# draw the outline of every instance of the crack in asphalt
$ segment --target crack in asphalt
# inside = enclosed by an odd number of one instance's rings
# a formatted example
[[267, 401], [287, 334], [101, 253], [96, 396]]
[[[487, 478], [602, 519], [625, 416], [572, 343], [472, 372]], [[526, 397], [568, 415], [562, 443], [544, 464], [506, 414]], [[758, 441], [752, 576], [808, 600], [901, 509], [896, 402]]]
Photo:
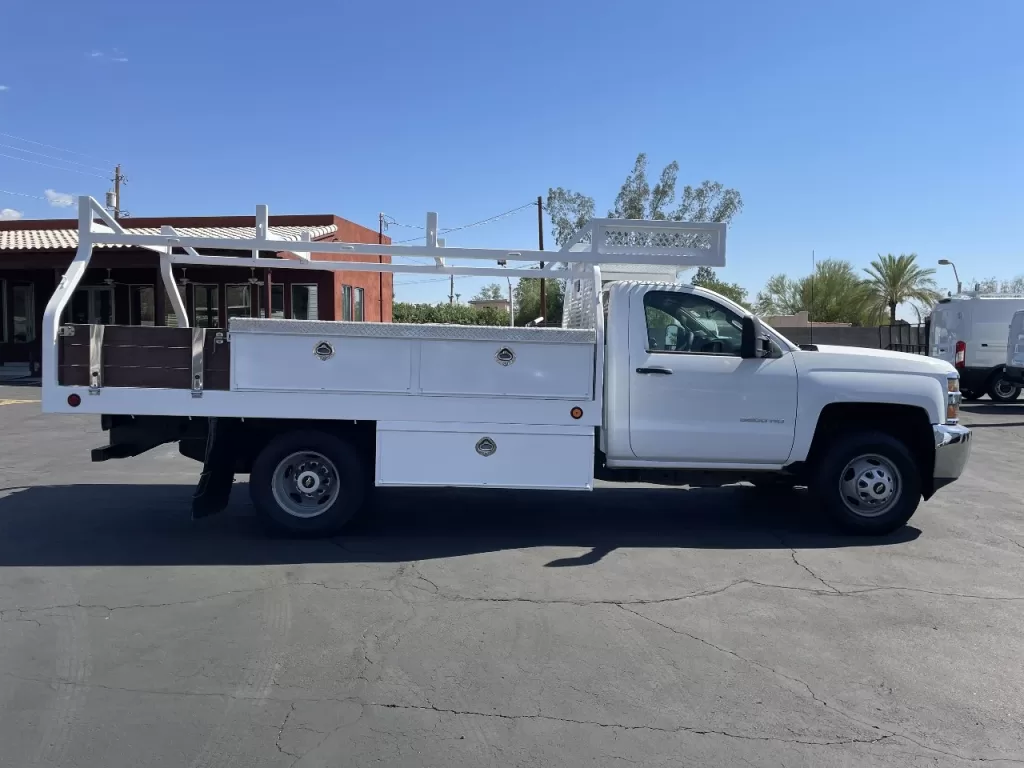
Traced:
[[[1005, 602], [1024, 601], [1024, 596], [1000, 596], [932, 590], [906, 586], [874, 585], [853, 585], [858, 588], [842, 590], [820, 578], [794, 557], [794, 561], [828, 589], [817, 589], [792, 585], [768, 583], [750, 579], [740, 579], [716, 588], [661, 598], [611, 599], [538, 598], [518, 597], [488, 597], [454, 594], [442, 591], [437, 584], [421, 574], [415, 573], [416, 579], [430, 585], [434, 592], [411, 584], [407, 586], [430, 596], [453, 602], [522, 603], [542, 605], [573, 605], [577, 606], [604, 605], [651, 605], [672, 603], [717, 595], [743, 585], [762, 588], [795, 591], [821, 596], [850, 598], [885, 591], [918, 593], [951, 598]], [[391, 594], [400, 599], [396, 593], [397, 585], [387, 588], [366, 585], [350, 586], [338, 586], [319, 581], [299, 581], [282, 583], [247, 589], [233, 590], [170, 602], [115, 605], [80, 603], [0, 609], [0, 624], [30, 621], [39, 626], [39, 619], [31, 618], [32, 614], [47, 614], [51, 611], [79, 608], [85, 610], [103, 610], [110, 614], [121, 610], [162, 608], [199, 603], [234, 594], [255, 594], [269, 590], [299, 586], [313, 586], [328, 590], [349, 592], [370, 591]]]
[[[886, 730], [879, 737], [838, 739], [827, 741], [740, 734], [727, 731], [686, 726], [672, 728], [656, 726], [614, 723], [551, 716], [542, 714], [512, 714], [451, 709], [429, 705], [409, 705], [362, 701], [359, 697], [243, 696], [234, 691], [226, 692], [199, 692], [123, 687], [66, 679], [46, 679], [3, 672], [4, 677], [42, 684], [56, 690], [61, 686], [173, 697], [211, 697], [262, 700], [291, 704], [289, 711], [279, 729], [275, 745], [281, 753], [295, 758], [293, 765], [322, 746], [335, 732], [353, 724], [344, 723], [326, 733], [319, 743], [301, 755], [289, 752], [279, 744], [297, 703], [355, 702], [362, 706], [398, 710], [419, 710], [459, 716], [475, 716], [508, 720], [537, 720], [631, 731], [643, 731], [718, 736], [731, 739], [774, 742], [820, 746], [839, 746], [855, 744], [877, 744], [894, 739], [907, 741], [924, 750], [968, 762], [1004, 762], [1024, 765], [1024, 759], [1005, 757], [970, 757], [933, 747], [905, 734]], [[685, 635], [753, 665], [766, 669], [807, 689], [814, 700], [842, 716], [876, 730], [883, 730], [832, 707], [822, 699], [804, 682], [697, 637], [660, 623], [620, 605], [624, 610], [676, 633]], [[317, 733], [325, 733], [305, 726], [291, 726]]]
[[705, 729], [689, 726], [668, 727], [615, 723], [551, 716], [540, 714], [512, 714], [451, 709], [429, 705], [412, 705], [372, 702], [366, 706], [389, 709], [427, 711], [458, 716], [472, 716], [510, 720], [536, 720], [630, 731], [643, 731], [669, 733], [689, 733], [697, 735], [709, 735], [742, 740], [778, 742], [807, 745], [828, 746], [855, 744], [873, 744], [892, 738], [895, 734], [887, 734], [876, 738], [866, 739], [851, 738], [828, 741], [749, 735], [711, 729]]
[[720, 652], [740, 660], [750, 665], [767, 671], [781, 678], [798, 685], [805, 689], [814, 701], [838, 715], [866, 728], [882, 731], [885, 735], [876, 741], [892, 738], [905, 740], [925, 750], [964, 761], [977, 762], [1004, 762], [1024, 764], [1024, 760], [1005, 757], [992, 758], [968, 757], [926, 744], [902, 732], [885, 729], [874, 723], [859, 718], [845, 711], [832, 706], [815, 692], [808, 683], [803, 680], [786, 674], [770, 666], [744, 656], [730, 649], [719, 646], [701, 637], [663, 623], [630, 608], [620, 603], [620, 609], [677, 634], [684, 636]]
[[790, 548], [790, 553], [793, 563], [800, 567], [808, 574], [833, 592], [839, 593], [839, 590], [816, 573], [808, 566], [800, 561], [797, 557], [797, 552], [795, 548]]

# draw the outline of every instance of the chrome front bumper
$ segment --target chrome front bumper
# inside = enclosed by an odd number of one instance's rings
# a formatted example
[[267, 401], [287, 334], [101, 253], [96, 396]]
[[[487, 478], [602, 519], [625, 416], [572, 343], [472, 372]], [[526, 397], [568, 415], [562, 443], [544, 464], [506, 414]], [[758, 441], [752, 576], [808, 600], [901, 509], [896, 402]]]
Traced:
[[933, 492], [951, 483], [960, 477], [965, 467], [971, 451], [971, 444], [972, 434], [968, 428], [957, 425], [933, 425], [933, 431], [935, 442], [935, 458], [933, 476]]

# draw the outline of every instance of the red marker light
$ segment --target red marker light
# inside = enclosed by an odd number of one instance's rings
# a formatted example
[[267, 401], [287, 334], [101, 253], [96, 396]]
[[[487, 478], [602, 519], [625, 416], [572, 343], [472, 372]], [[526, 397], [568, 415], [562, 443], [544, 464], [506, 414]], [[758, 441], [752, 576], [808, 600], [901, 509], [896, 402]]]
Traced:
[[76, 407], [80, 405], [81, 401], [81, 397], [76, 393], [71, 393], [67, 398], [68, 405], [72, 407]]

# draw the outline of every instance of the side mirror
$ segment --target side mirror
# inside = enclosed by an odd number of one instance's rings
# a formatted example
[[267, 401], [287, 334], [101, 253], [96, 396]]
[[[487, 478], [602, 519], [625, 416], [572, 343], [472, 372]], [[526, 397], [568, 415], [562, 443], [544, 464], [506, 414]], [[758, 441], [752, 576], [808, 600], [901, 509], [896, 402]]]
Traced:
[[760, 358], [764, 356], [764, 342], [766, 341], [761, 322], [756, 316], [744, 316], [742, 320], [742, 332], [740, 356], [745, 359]]

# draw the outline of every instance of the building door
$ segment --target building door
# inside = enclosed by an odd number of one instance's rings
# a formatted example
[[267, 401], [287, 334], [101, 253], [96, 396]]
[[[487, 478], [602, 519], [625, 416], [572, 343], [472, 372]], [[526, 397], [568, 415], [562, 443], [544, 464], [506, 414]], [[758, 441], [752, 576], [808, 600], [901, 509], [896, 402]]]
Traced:
[[75, 290], [65, 314], [65, 320], [75, 324], [114, 324], [114, 295], [112, 286], [86, 286]]

